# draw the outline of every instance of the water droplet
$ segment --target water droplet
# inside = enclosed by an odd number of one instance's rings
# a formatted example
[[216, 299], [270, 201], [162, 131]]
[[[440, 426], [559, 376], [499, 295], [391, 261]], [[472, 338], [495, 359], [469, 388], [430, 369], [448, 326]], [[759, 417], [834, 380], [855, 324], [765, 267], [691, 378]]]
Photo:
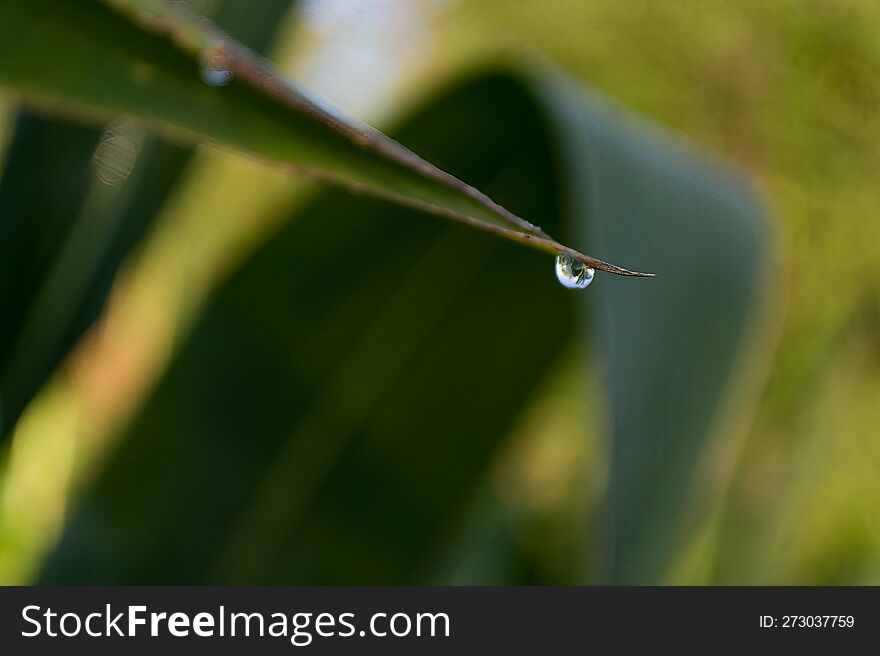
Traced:
[[592, 282], [595, 271], [570, 255], [562, 253], [557, 256], [555, 264], [555, 269], [558, 280], [564, 286], [571, 289], [581, 289], [585, 288]]
[[229, 67], [226, 58], [220, 50], [208, 50], [201, 56], [201, 77], [204, 83], [209, 86], [216, 87], [224, 86], [228, 84], [232, 78], [232, 72]]
[[110, 186], [118, 184], [127, 179], [133, 169], [139, 150], [139, 143], [133, 130], [128, 127], [116, 125], [108, 128], [104, 133], [93, 155], [96, 177], [103, 183]]

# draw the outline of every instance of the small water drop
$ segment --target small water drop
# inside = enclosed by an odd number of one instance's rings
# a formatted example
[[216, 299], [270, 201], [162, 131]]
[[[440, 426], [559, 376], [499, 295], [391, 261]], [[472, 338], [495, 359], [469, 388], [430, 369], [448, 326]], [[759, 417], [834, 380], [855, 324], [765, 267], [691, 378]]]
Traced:
[[592, 282], [595, 271], [569, 254], [561, 253], [556, 257], [555, 268], [557, 278], [562, 285], [571, 289], [581, 289], [585, 288]]
[[111, 186], [121, 183], [130, 175], [140, 149], [134, 130], [127, 126], [117, 125], [109, 128], [105, 131], [93, 155], [96, 177], [104, 184]]
[[226, 58], [221, 51], [215, 50], [208, 50], [201, 56], [201, 76], [202, 80], [207, 86], [218, 87], [227, 85], [232, 80], [232, 72], [229, 67]]

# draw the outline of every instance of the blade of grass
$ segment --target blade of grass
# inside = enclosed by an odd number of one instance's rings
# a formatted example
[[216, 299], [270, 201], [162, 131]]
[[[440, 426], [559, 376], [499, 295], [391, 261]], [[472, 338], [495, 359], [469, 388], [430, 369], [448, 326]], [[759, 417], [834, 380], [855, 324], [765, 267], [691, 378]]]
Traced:
[[[302, 169], [320, 177], [415, 208], [434, 213], [547, 252], [569, 254], [595, 269], [626, 276], [647, 276], [580, 253], [550, 238], [543, 230], [496, 203], [479, 190], [436, 167], [374, 129], [349, 121], [285, 79], [272, 65], [238, 44], [184, 5], [160, 0], [45, 0], [38, 5], [28, 0], [6, 0], [0, 7], [0, 85], [13, 87], [38, 102], [61, 104], [87, 114], [95, 111], [136, 116], [183, 138], [205, 138]], [[221, 89], [202, 83], [200, 72], [206, 61], [231, 72], [231, 82]]]

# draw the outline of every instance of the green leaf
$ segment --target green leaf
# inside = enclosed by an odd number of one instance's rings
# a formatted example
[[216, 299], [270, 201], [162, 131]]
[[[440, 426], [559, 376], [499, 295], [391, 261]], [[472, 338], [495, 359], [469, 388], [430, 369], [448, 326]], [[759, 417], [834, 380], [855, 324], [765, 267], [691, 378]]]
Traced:
[[[72, 229], [77, 210], [84, 202], [90, 170], [91, 156], [100, 135], [99, 131], [79, 127], [69, 128], [36, 117], [22, 116], [17, 120], [7, 157], [6, 173], [0, 180], [0, 303], [3, 309], [3, 319], [0, 323], [0, 388], [2, 395], [3, 420], [0, 424], [0, 438], [13, 422], [52, 367], [51, 356], [23, 367], [10, 362], [19, 357], [22, 337], [33, 301], [44, 284]], [[51, 150], [52, 157], [43, 156]]]
[[478, 183], [509, 206], [585, 243], [589, 238], [617, 255], [642, 257], [664, 274], [650, 285], [619, 285], [617, 279], [599, 279], [587, 293], [564, 290], [554, 279], [550, 258], [442, 221], [415, 221], [407, 209], [334, 192], [315, 198], [218, 289], [153, 394], [122, 437], [119, 448], [79, 506], [41, 580], [47, 583], [389, 583], [422, 583], [448, 564], [449, 549], [458, 544], [472, 501], [481, 498], [489, 466], [543, 377], [550, 374], [575, 340], [591, 340], [596, 362], [608, 370], [613, 450], [610, 499], [603, 529], [592, 537], [606, 545], [606, 581], [656, 582], [683, 532], [682, 521], [695, 463], [709, 441], [709, 425], [728, 381], [757, 286], [761, 234], [759, 214], [747, 189], [717, 166], [638, 121], [624, 120], [556, 74], [489, 73], [447, 93], [421, 111], [397, 135], [447, 168]]
[[[228, 38], [197, 15], [165, 0], [46, 0], [37, 7], [29, 0], [7, 0], [0, 8], [0, 85], [12, 86], [34, 100], [59, 102], [71, 107], [140, 117], [179, 136], [206, 138], [306, 170], [327, 179], [444, 216], [549, 252], [568, 252], [594, 268], [623, 275], [640, 275], [569, 249], [547, 236], [543, 230], [506, 210], [477, 189], [440, 170], [373, 129], [350, 122], [288, 82], [271, 65]], [[232, 73], [231, 83], [221, 89], [202, 83], [200, 72], [206, 64]]]
[[613, 278], [595, 290], [597, 298], [583, 300], [584, 319], [595, 322], [599, 335], [596, 351], [607, 369], [606, 382], [610, 405], [611, 463], [609, 486], [603, 520], [604, 582], [611, 584], [659, 584], [685, 534], [700, 491], [695, 489], [697, 468], [713, 437], [711, 430], [739, 355], [752, 311], [758, 305], [763, 262], [769, 238], [762, 219], [763, 211], [742, 176], [681, 145], [672, 137], [627, 115], [622, 108], [582, 93], [565, 82], [540, 83], [560, 150], [562, 181], [575, 217], [575, 241], [598, 245], [604, 252], [641, 261], [660, 273], [653, 288], [621, 285]]
[[[4, 320], [0, 329], [0, 385], [3, 415], [0, 424], [0, 441], [11, 431], [24, 408], [80, 336], [94, 322], [103, 307], [119, 266], [148, 231], [192, 154], [191, 149], [149, 138], [138, 138], [139, 153], [131, 175], [111, 190], [95, 179], [92, 158], [103, 132], [99, 129], [79, 126], [24, 111], [20, 112], [0, 182], [0, 304], [4, 309]], [[248, 0], [223, 0], [212, 13], [215, 21], [258, 52], [267, 51], [281, 16], [294, 4], [289, 0], [262, 2], [257, 12]]]

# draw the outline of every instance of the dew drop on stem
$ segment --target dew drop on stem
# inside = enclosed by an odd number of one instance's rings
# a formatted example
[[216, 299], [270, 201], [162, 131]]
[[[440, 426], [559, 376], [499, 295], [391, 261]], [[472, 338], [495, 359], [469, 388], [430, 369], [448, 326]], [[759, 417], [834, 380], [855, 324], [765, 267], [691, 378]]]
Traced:
[[574, 289], [581, 289], [585, 288], [592, 282], [595, 271], [569, 254], [561, 253], [556, 257], [555, 268], [557, 278], [561, 284], [567, 288]]
[[201, 76], [202, 80], [206, 85], [214, 87], [226, 86], [232, 80], [232, 72], [222, 51], [214, 49], [209, 49], [204, 52], [201, 57]]

